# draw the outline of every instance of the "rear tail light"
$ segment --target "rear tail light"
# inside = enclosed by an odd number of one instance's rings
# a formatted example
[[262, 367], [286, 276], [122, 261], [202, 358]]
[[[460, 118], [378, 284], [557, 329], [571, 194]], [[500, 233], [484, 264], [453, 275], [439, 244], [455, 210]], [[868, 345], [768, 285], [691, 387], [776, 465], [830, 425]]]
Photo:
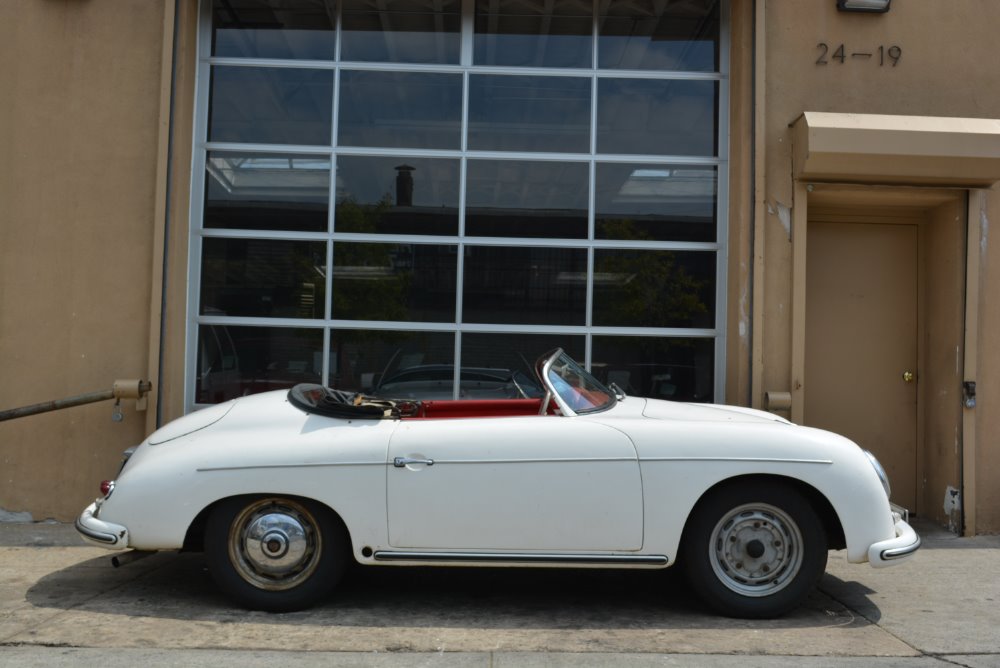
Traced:
[[100, 483], [100, 491], [103, 497], [108, 497], [113, 491], [116, 483], [112, 480], [105, 480]]

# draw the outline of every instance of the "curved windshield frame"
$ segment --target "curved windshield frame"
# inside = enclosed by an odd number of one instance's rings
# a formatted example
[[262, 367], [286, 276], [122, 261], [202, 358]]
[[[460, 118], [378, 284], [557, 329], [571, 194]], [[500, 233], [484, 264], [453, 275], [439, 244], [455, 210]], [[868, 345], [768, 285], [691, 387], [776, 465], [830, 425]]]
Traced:
[[571, 416], [605, 411], [617, 404], [617, 398], [614, 392], [606, 387], [584, 369], [561, 349], [557, 349], [540, 357], [536, 365], [536, 372], [546, 391], [543, 401], [542, 414], [546, 412], [550, 400], [554, 400], [563, 415]]

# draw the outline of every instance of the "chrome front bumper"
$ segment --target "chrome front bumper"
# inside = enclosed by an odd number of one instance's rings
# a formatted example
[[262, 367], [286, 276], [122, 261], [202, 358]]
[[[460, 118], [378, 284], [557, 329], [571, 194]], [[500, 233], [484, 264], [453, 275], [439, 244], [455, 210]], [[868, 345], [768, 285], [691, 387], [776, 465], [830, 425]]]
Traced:
[[124, 549], [128, 547], [128, 529], [123, 526], [103, 521], [97, 518], [101, 500], [99, 499], [87, 507], [77, 519], [75, 523], [75, 528], [85, 540], [93, 544], [110, 549]]
[[903, 517], [901, 513], [893, 511], [895, 538], [878, 542], [870, 546], [868, 552], [868, 559], [872, 567], [880, 568], [900, 563], [910, 558], [920, 548], [921, 539]]

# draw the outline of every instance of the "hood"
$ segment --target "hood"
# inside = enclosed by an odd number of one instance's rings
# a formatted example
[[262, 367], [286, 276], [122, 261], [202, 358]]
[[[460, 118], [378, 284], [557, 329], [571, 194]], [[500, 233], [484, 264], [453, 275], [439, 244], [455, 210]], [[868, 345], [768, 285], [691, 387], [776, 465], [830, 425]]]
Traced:
[[710, 404], [692, 404], [652, 399], [648, 399], [643, 410], [643, 416], [654, 419], [705, 422], [769, 423], [793, 424], [786, 419], [771, 413], [754, 409], [734, 406]]

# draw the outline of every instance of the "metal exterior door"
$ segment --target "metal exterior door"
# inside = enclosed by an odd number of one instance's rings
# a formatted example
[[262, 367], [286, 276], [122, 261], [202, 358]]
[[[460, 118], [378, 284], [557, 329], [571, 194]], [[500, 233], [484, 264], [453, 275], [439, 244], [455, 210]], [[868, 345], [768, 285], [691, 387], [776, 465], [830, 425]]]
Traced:
[[892, 484], [892, 501], [911, 509], [916, 505], [917, 474], [918, 294], [918, 225], [911, 224], [808, 223], [805, 389], [805, 424], [841, 433], [875, 454], [886, 469]]

